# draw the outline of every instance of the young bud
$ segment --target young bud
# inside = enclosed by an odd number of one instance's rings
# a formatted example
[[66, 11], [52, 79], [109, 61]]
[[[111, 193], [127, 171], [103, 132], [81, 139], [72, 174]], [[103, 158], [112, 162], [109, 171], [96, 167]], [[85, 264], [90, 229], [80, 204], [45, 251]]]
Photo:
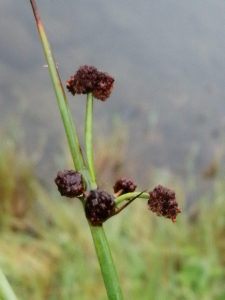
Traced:
[[131, 192], [134, 192], [137, 186], [137, 185], [133, 184], [135, 183], [129, 179], [128, 179], [124, 177], [116, 181], [115, 185], [113, 186], [114, 192], [115, 193], [121, 192], [119, 193], [120, 195], [123, 194]]

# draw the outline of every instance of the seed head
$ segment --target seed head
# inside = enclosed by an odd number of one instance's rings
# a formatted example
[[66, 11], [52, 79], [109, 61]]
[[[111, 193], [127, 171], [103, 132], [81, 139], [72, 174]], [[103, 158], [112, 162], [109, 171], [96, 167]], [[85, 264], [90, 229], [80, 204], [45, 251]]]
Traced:
[[67, 88], [72, 94], [72, 95], [79, 94], [86, 94], [89, 92], [93, 92], [93, 96], [98, 99], [104, 101], [109, 97], [113, 89], [114, 78], [106, 73], [101, 72], [99, 71], [94, 67], [85, 65], [86, 66], [81, 66], [75, 75], [73, 76], [66, 82]]
[[71, 198], [77, 197], [78, 196], [82, 194], [84, 189], [82, 177], [81, 173], [71, 170], [65, 170], [57, 173], [57, 177], [55, 178], [55, 182], [61, 195], [64, 196]]
[[148, 209], [154, 212], [159, 216], [163, 216], [172, 220], [172, 222], [176, 222], [176, 218], [177, 214], [181, 212], [175, 199], [175, 192], [172, 190], [164, 187], [160, 185], [158, 185], [158, 186], [154, 188], [154, 190], [149, 192], [150, 197], [148, 201]]
[[115, 204], [114, 197], [110, 195], [105, 191], [99, 191], [97, 188], [96, 190], [92, 190], [87, 198], [85, 208], [85, 213], [87, 218], [91, 223], [94, 226], [101, 226], [104, 221], [105, 221], [114, 213], [115, 209]]
[[129, 179], [128, 179], [124, 177], [116, 181], [115, 185], [113, 186], [114, 192], [114, 193], [118, 193], [120, 191], [122, 192], [119, 194], [126, 194], [124, 193], [134, 192], [137, 186], [137, 185], [133, 184], [135, 183]]

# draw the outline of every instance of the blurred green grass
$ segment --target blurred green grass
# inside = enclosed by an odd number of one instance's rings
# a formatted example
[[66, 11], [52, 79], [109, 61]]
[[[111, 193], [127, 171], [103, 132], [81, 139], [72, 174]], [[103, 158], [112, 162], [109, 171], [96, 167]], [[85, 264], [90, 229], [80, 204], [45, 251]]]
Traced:
[[[56, 300], [78, 299], [82, 300], [95, 299], [106, 299], [106, 295], [89, 230], [80, 204], [78, 200], [71, 201], [59, 196], [56, 188], [50, 191], [43, 187], [34, 176], [33, 165], [22, 146], [14, 139], [5, 134], [1, 133], [0, 160], [0, 265], [20, 300]], [[147, 210], [146, 201], [138, 200], [118, 216], [104, 224], [122, 287], [125, 299], [148, 299], [161, 300], [166, 299], [189, 300], [195, 299], [208, 300], [213, 299], [220, 300], [225, 299], [225, 208], [224, 204], [225, 188], [223, 177], [215, 180], [213, 191], [198, 198], [194, 206], [187, 211], [187, 206], [184, 200], [189, 187], [170, 178], [167, 186], [175, 189], [179, 206], [182, 210], [182, 214], [178, 215], [177, 223], [173, 224], [170, 220], [158, 217]], [[116, 177], [121, 171], [121, 162], [112, 144], [110, 164], [108, 168], [113, 170]], [[99, 149], [101, 154], [97, 159], [97, 170], [100, 178], [105, 179], [102, 175], [107, 159], [102, 142]], [[150, 184], [149, 190], [154, 187]]]

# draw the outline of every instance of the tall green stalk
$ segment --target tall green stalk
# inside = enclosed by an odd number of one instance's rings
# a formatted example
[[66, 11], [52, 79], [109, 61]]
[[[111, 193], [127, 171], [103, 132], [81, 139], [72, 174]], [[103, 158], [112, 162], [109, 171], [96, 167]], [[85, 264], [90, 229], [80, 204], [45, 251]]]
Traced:
[[[89, 224], [97, 255], [101, 269], [102, 274], [103, 278], [105, 284], [109, 299], [122, 300], [123, 298], [116, 271], [111, 254], [110, 250], [104, 230], [103, 226], [93, 226]], [[95, 182], [95, 176], [93, 154], [93, 93], [89, 92], [87, 96], [86, 112], [85, 133], [85, 139], [86, 149], [88, 168], [92, 181]]]
[[90, 226], [91, 231], [97, 255], [101, 269], [102, 274], [103, 278], [106, 288], [108, 296], [108, 299], [117, 300], [122, 300], [124, 299], [122, 293], [118, 280], [118, 278], [117, 274], [111, 254], [110, 250], [104, 230], [103, 226]]
[[[82, 173], [86, 186], [86, 190], [89, 191], [96, 188], [96, 187], [93, 163], [92, 142], [92, 116], [93, 112], [91, 95], [89, 93], [89, 97], [87, 105], [89, 113], [86, 116], [86, 143], [88, 163], [89, 173], [86, 169], [84, 162], [82, 153], [77, 136], [75, 128], [64, 91], [60, 79], [54, 60], [48, 40], [46, 35], [34, 0], [30, 0], [36, 21], [49, 69], [52, 81], [65, 129], [74, 163], [75, 169]], [[94, 227], [89, 224], [102, 273], [109, 300], [123, 300], [123, 297], [109, 247], [104, 231], [103, 226], [98, 226]]]
[[81, 172], [85, 169], [83, 157], [81, 148], [78, 139], [77, 134], [73, 122], [69, 107], [62, 85], [58, 72], [52, 52], [43, 26], [37, 8], [36, 4], [34, 0], [30, 0], [33, 10], [41, 40], [44, 51], [46, 58], [50, 74], [55, 92], [61, 114], [63, 122], [67, 136], [72, 156], [76, 170]]

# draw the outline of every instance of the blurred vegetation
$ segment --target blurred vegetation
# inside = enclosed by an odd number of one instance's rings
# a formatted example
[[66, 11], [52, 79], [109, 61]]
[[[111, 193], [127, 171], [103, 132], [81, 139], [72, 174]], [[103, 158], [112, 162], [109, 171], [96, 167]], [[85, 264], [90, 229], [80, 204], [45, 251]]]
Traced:
[[[22, 146], [13, 138], [1, 132], [0, 164], [0, 265], [20, 300], [60, 300], [77, 299], [81, 300], [94, 299], [106, 299], [106, 295], [89, 230], [79, 200], [69, 200], [59, 196], [56, 188], [50, 191], [43, 187], [34, 175], [32, 163]], [[148, 210], [145, 201], [139, 199], [118, 216], [109, 220], [105, 225], [106, 232], [120, 279], [125, 299], [148, 299], [161, 300], [166, 299], [188, 300], [197, 299], [208, 300], [213, 299], [220, 300], [225, 299], [225, 209], [224, 201], [225, 195], [225, 189], [224, 180], [218, 177], [214, 182], [214, 187], [210, 193], [203, 194], [188, 210], [185, 201], [189, 186], [168, 176], [164, 184], [176, 190], [177, 200], [182, 210], [175, 224], [165, 218], [159, 218]], [[100, 182], [107, 181], [106, 187], [110, 186], [109, 182], [121, 174], [123, 156], [126, 151], [121, 141], [119, 154], [113, 143], [118, 144], [118, 136], [113, 134], [112, 143], [106, 150], [103, 141], [96, 143], [97, 151], [96, 167]], [[149, 181], [149, 189], [154, 188], [155, 184]]]

